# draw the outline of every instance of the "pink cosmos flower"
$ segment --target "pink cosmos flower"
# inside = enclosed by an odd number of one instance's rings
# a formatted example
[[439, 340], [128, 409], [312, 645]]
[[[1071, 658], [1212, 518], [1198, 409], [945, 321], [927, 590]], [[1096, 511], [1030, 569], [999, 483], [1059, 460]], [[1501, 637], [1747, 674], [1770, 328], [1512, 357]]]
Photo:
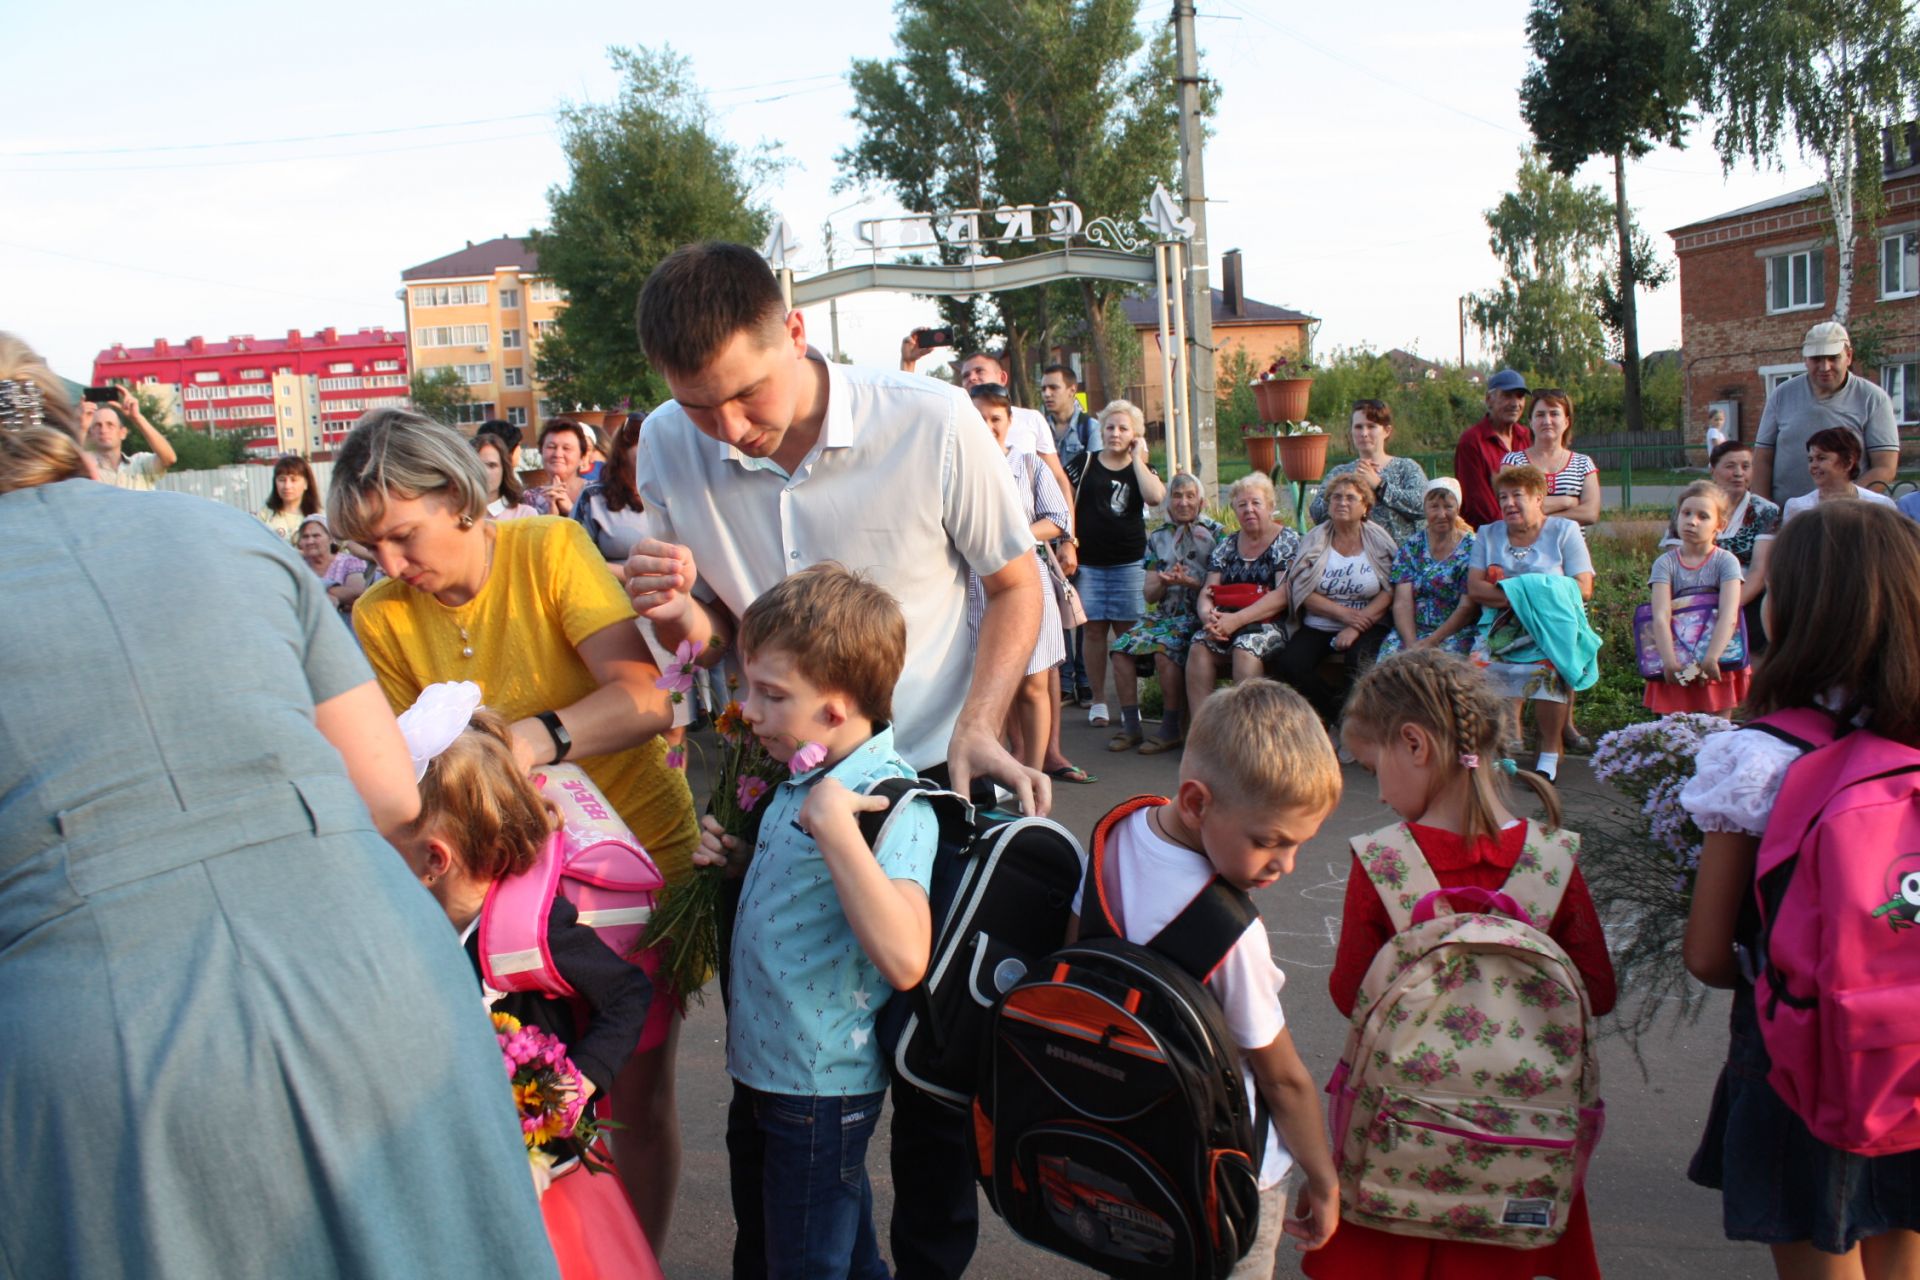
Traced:
[[790, 757], [788, 763], [789, 770], [796, 775], [816, 768], [823, 762], [827, 754], [827, 749], [822, 743], [804, 742]]
[[678, 646], [672, 659], [667, 663], [662, 675], [656, 682], [656, 687], [668, 691], [676, 704], [684, 700], [684, 695], [693, 688], [693, 669], [701, 650], [689, 639]]
[[682, 745], [670, 748], [666, 755], [666, 765], [671, 769], [685, 769], [687, 760], [686, 748]]
[[746, 812], [750, 812], [766, 794], [769, 788], [765, 780], [749, 775], [739, 779], [736, 791], [736, 798], [740, 808]]

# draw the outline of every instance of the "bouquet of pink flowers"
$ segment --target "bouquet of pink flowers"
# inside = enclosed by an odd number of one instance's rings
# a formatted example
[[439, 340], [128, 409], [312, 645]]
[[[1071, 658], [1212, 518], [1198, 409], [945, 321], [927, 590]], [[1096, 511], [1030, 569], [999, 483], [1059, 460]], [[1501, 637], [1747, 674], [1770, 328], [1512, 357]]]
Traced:
[[569, 1059], [565, 1045], [550, 1033], [525, 1025], [507, 1013], [495, 1011], [492, 1020], [521, 1121], [523, 1137], [531, 1162], [550, 1169], [555, 1156], [544, 1148], [561, 1143], [593, 1170], [604, 1166], [590, 1153], [601, 1126], [587, 1106], [584, 1077]]
[[[688, 879], [667, 888], [657, 900], [639, 945], [643, 949], [661, 946], [660, 976], [678, 995], [683, 1007], [689, 997], [703, 999], [700, 989], [720, 963], [731, 922], [720, 911], [724, 881], [741, 873], [742, 865], [696, 867]], [[729, 702], [715, 721], [720, 748], [708, 809], [727, 834], [738, 839], [744, 858], [750, 856], [756, 842], [765, 799], [775, 785], [789, 777], [789, 766], [775, 759], [745, 721], [738, 702]], [[677, 698], [691, 683], [691, 669], [698, 656], [689, 644], [681, 647], [658, 683]], [[792, 765], [802, 771], [815, 765], [825, 749], [805, 745], [792, 756]]]

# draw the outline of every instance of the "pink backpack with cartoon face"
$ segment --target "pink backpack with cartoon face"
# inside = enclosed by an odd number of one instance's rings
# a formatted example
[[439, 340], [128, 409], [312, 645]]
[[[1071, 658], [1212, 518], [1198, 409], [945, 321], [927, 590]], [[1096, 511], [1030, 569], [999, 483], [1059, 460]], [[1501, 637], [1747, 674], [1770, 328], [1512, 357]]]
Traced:
[[[478, 931], [482, 976], [490, 988], [506, 992], [535, 992], [568, 999], [577, 994], [555, 966], [548, 942], [548, 914], [557, 893], [576, 907], [581, 924], [593, 929], [608, 947], [655, 978], [660, 962], [656, 950], [638, 951], [638, 944], [664, 879], [635, 837], [589, 777], [575, 765], [542, 767], [531, 779], [559, 814], [560, 822], [528, 872], [494, 882], [483, 905]], [[637, 1049], [648, 1049], [662, 1043], [673, 1002], [657, 990]]]
[[1750, 725], [1806, 752], [1786, 771], [1756, 857], [1755, 882], [1762, 923], [1756, 995], [1761, 1032], [1771, 1063], [1769, 1083], [1817, 1139], [1839, 1149], [1870, 1156], [1920, 1150], [1920, 873], [1920, 751], [1859, 728], [1839, 735], [1833, 716], [1818, 709], [1798, 709], [1770, 715]]

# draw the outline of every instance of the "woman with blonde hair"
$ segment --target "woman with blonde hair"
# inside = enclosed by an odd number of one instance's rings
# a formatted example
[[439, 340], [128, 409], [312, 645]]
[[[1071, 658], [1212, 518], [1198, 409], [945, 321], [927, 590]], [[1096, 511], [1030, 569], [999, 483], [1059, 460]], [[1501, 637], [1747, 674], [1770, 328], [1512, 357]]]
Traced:
[[[1146, 549], [1146, 511], [1165, 500], [1165, 485], [1150, 467], [1141, 411], [1130, 402], [1115, 399], [1099, 413], [1103, 449], [1076, 458], [1069, 474], [1074, 483], [1074, 523], [1079, 566], [1076, 583], [1087, 618], [1083, 631], [1083, 658], [1093, 695], [1088, 722], [1095, 727], [1108, 727], [1107, 685], [1109, 636], [1126, 632], [1145, 612], [1143, 563]], [[1077, 782], [1089, 780], [1081, 770], [1055, 770], [1055, 777]], [[1125, 730], [1139, 732], [1137, 706]]]
[[[522, 768], [576, 758], [642, 843], [671, 884], [688, 876], [698, 837], [686, 775], [669, 764], [661, 736], [671, 727], [672, 709], [626, 593], [581, 525], [569, 519], [488, 520], [488, 480], [474, 449], [456, 431], [409, 411], [388, 409], [365, 413], [335, 456], [328, 500], [329, 528], [369, 549], [386, 578], [364, 592], [354, 607], [354, 627], [393, 710], [404, 711], [430, 684], [468, 679], [480, 684], [489, 706], [507, 718]], [[633, 1055], [609, 1093], [619, 1135], [620, 1173], [650, 1240], [663, 1246], [679, 1168], [679, 1131], [672, 1072], [680, 1019], [672, 1021], [665, 1044]]]
[[1281, 652], [1287, 637], [1288, 576], [1302, 541], [1297, 533], [1274, 520], [1275, 490], [1269, 477], [1254, 471], [1235, 481], [1228, 492], [1228, 503], [1240, 526], [1236, 533], [1222, 537], [1214, 547], [1196, 604], [1198, 627], [1186, 663], [1188, 717], [1191, 724], [1223, 674], [1235, 682], [1264, 676], [1266, 659]]

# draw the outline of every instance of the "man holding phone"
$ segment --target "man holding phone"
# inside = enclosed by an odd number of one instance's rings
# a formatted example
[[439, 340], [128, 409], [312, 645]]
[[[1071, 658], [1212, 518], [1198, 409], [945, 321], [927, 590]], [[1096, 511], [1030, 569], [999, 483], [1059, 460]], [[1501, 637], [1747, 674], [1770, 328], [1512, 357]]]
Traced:
[[[92, 454], [100, 480], [124, 489], [150, 491], [155, 488], [154, 481], [177, 460], [177, 453], [164, 435], [146, 420], [133, 393], [124, 386], [88, 387], [84, 394], [81, 416], [84, 446]], [[122, 449], [130, 430], [128, 423], [137, 425], [152, 451], [126, 455]]]

